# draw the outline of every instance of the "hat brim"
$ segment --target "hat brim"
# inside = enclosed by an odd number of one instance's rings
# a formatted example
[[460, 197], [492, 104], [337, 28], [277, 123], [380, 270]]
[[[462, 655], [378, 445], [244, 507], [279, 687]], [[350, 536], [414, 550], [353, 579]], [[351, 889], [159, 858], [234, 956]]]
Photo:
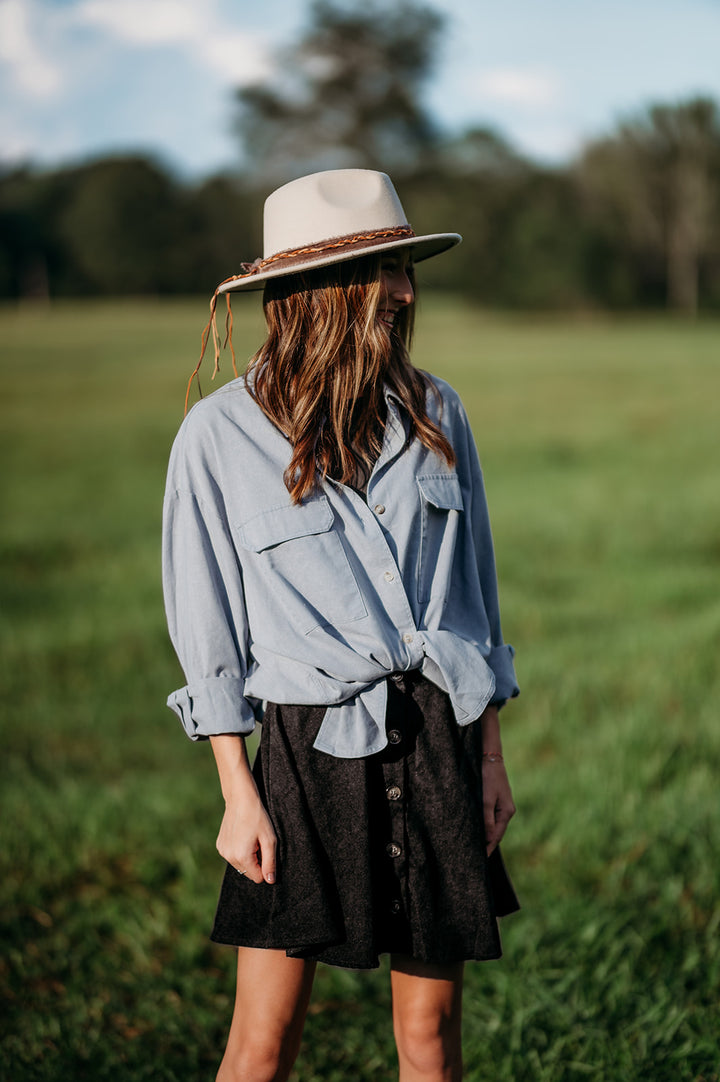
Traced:
[[267, 268], [234, 277], [223, 282], [218, 286], [217, 293], [222, 294], [230, 292], [262, 290], [267, 281], [366, 256], [372, 254], [401, 249], [412, 249], [413, 262], [420, 262], [439, 254], [460, 243], [463, 237], [455, 232], [414, 237], [398, 238], [358, 249], [350, 248], [344, 252], [333, 251], [324, 256], [320, 255], [304, 262], [278, 263]]

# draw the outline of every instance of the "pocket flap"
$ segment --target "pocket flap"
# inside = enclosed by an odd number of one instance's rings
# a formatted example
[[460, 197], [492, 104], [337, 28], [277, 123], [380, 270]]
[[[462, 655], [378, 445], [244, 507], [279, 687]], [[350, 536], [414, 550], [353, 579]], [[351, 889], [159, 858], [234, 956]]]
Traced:
[[256, 515], [238, 528], [238, 539], [243, 548], [258, 552], [292, 539], [326, 532], [331, 528], [333, 521], [333, 513], [325, 495], [298, 505], [289, 504], [267, 510]]
[[440, 474], [436, 475], [421, 476], [416, 479], [425, 500], [437, 508], [446, 509], [463, 510], [463, 502], [461, 488], [457, 475], [451, 474]]

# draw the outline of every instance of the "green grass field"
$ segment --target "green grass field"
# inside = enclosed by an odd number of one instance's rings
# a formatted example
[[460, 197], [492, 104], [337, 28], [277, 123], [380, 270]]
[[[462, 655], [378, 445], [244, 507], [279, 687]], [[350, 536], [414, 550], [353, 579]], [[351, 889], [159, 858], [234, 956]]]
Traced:
[[[718, 653], [720, 636], [719, 323], [491, 315], [428, 296], [421, 309], [414, 360], [455, 384], [467, 403], [484, 463], [497, 549], [506, 636], [515, 646], [523, 695], [504, 712], [506, 753], [519, 809], [503, 849], [524, 908], [503, 923], [504, 960], [468, 967], [465, 1006], [466, 1077], [476, 1082], [716, 1082], [720, 1076], [720, 747]], [[0, 820], [3, 1009], [0, 1077], [13, 1081], [199, 1082], [213, 1079], [231, 1010], [234, 953], [207, 941], [222, 869], [213, 847], [222, 807], [208, 745], [191, 745], [163, 699], [182, 679], [166, 637], [159, 584], [159, 530], [164, 471], [205, 314], [202, 301], [69, 304], [2, 310], [2, 668], [2, 816]], [[295, 1080], [387, 1082], [395, 1077], [387, 971], [360, 975], [324, 968], [319, 973]], [[237, 355], [247, 359], [261, 339], [259, 301], [251, 296], [235, 303]]]

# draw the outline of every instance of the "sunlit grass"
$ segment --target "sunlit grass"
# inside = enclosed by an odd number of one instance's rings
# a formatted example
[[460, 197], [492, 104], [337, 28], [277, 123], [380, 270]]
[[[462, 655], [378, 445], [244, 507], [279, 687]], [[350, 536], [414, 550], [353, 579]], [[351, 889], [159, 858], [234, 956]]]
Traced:
[[[420, 313], [415, 360], [456, 385], [468, 407], [486, 472], [500, 572], [505, 632], [516, 648], [523, 695], [505, 711], [505, 743], [519, 811], [504, 848], [524, 909], [503, 924], [504, 961], [468, 967], [465, 1025], [468, 1079], [504, 1082], [627, 1082], [711, 1082], [718, 1079], [720, 952], [718, 649], [720, 636], [720, 490], [717, 479], [718, 325], [664, 320], [498, 316], [428, 295]], [[212, 1078], [232, 1003], [232, 952], [207, 942], [221, 870], [213, 845], [221, 804], [208, 747], [191, 745], [162, 703], [182, 678], [166, 638], [159, 584], [158, 538], [164, 470], [207, 310], [203, 303], [149, 301], [2, 310], [2, 654], [3, 813], [0, 828], [4, 1009], [0, 1074], [14, 1080], [109, 1079], [193, 1080]], [[395, 1078], [387, 975], [320, 971], [296, 1079]], [[254, 296], [235, 302], [235, 344], [241, 362], [252, 354], [262, 336], [258, 301]]]

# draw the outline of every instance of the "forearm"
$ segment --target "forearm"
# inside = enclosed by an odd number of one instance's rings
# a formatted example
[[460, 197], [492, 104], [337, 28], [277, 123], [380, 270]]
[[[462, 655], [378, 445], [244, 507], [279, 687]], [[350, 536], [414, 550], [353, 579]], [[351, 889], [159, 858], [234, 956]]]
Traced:
[[259, 884], [263, 879], [268, 883], [275, 882], [275, 859], [276, 839], [274, 829], [260, 797], [251, 771], [244, 738], [233, 734], [224, 734], [209, 737], [216, 761], [222, 791], [225, 802], [225, 810], [217, 841], [218, 852], [242, 874]]
[[211, 735], [210, 741], [216, 763], [223, 797], [226, 803], [257, 793], [249, 762], [245, 740], [241, 735], [233, 734]]
[[500, 729], [499, 712], [497, 706], [493, 705], [488, 705], [479, 720], [481, 726], [483, 754], [502, 754], [502, 747]]

